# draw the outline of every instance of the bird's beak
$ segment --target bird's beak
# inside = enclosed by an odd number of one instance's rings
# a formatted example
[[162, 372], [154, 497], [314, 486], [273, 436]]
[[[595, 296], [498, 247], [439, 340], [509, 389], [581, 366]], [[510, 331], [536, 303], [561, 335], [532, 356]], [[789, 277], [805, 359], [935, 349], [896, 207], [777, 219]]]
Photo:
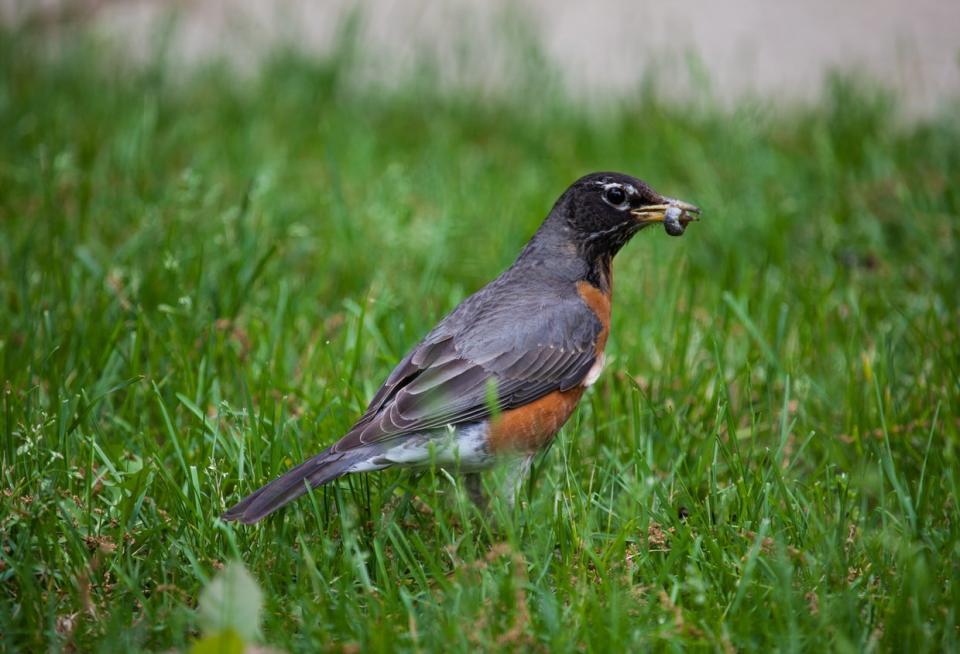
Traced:
[[642, 206], [630, 212], [643, 226], [655, 223], [662, 223], [668, 220], [668, 210], [683, 227], [690, 222], [699, 220], [700, 208], [692, 204], [678, 200], [664, 197], [660, 204]]

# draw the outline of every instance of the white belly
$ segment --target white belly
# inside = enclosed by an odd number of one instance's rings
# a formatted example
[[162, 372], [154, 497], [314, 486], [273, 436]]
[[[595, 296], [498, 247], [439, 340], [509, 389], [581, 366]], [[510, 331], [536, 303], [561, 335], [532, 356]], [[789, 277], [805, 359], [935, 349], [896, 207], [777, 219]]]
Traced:
[[605, 364], [605, 354], [601, 353], [594, 364], [588, 372], [582, 384], [583, 386], [588, 387], [594, 384], [599, 377]]

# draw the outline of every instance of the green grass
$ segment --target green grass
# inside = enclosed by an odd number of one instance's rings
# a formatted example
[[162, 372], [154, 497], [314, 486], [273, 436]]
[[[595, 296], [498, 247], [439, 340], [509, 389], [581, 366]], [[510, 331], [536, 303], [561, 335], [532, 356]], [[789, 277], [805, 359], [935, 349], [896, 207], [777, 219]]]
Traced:
[[[960, 641], [960, 467], [960, 281], [960, 123], [957, 111], [911, 124], [900, 119], [892, 97], [851, 79], [833, 81], [820, 104], [808, 107], [663, 102], [651, 84], [623, 101], [571, 102], [536, 70], [520, 73], [506, 95], [465, 88], [440, 91], [429, 70], [392, 89], [355, 82], [350, 47], [322, 60], [280, 52], [246, 78], [212, 65], [183, 75], [160, 63], [139, 68], [84, 40], [45, 52], [29, 36], [0, 34], [0, 651], [121, 651], [185, 649], [198, 637], [197, 598], [222, 562], [241, 558], [264, 592], [263, 642], [292, 651], [536, 649], [554, 651], [716, 650], [956, 650]], [[609, 365], [547, 455], [538, 460], [521, 510], [488, 521], [465, 502], [461, 486], [443, 474], [394, 472], [344, 479], [253, 528], [219, 522], [223, 508], [344, 432], [399, 357], [449, 309], [508, 265], [569, 181], [595, 169], [625, 170], [704, 208], [704, 219], [679, 240], [648, 229], [618, 255]]]

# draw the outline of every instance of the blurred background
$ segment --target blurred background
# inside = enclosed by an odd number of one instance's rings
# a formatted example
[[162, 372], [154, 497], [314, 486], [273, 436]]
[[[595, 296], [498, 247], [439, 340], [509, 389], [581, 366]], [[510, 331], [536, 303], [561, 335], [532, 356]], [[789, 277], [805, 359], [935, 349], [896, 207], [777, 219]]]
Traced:
[[[960, 1], [662, 2], [211, 2], [0, 0], [0, 651], [244, 651], [197, 639], [236, 636], [291, 652], [428, 651], [960, 651], [960, 283]], [[596, 170], [622, 170], [705, 210], [681, 239], [647, 228], [617, 257], [615, 300], [606, 369], [533, 473], [521, 511], [493, 522], [471, 510], [453, 477], [395, 472], [347, 477], [252, 529], [221, 522], [223, 508], [346, 432], [393, 366], [446, 312], [509, 265], [568, 184]], [[212, 628], [202, 615], [226, 615], [221, 569], [240, 558], [264, 597], [238, 620]]]
[[128, 52], [149, 57], [158, 26], [179, 15], [169, 46], [174, 58], [188, 62], [220, 55], [247, 67], [278, 44], [301, 47], [319, 54], [334, 50], [345, 18], [361, 15], [356, 34], [369, 58], [364, 74], [388, 80], [403, 76], [427, 54], [443, 61], [446, 75], [493, 84], [519, 62], [504, 47], [504, 32], [521, 30], [539, 44], [546, 59], [570, 89], [585, 96], [631, 91], [644, 76], [653, 72], [663, 80], [662, 92], [685, 95], [707, 91], [724, 102], [754, 96], [781, 101], [812, 100], [819, 96], [825, 76], [839, 69], [871, 77], [898, 93], [908, 114], [927, 114], [960, 91], [960, 3], [943, 0], [813, 0], [801, 3], [756, 0], [655, 2], [650, 0], [602, 0], [586, 3], [539, 0], [456, 0], [440, 3], [417, 0], [312, 1], [212, 0], [0, 0], [3, 18], [9, 25], [25, 21], [53, 26], [80, 20], [92, 22], [105, 36], [123, 43]]

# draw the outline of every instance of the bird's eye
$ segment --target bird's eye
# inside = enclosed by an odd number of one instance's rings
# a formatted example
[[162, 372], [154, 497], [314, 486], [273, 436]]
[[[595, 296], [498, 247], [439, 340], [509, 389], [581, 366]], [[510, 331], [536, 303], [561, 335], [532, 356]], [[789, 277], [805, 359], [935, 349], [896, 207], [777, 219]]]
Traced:
[[622, 209], [627, 199], [626, 193], [624, 191], [620, 186], [611, 186], [604, 190], [604, 200], [615, 208]]

